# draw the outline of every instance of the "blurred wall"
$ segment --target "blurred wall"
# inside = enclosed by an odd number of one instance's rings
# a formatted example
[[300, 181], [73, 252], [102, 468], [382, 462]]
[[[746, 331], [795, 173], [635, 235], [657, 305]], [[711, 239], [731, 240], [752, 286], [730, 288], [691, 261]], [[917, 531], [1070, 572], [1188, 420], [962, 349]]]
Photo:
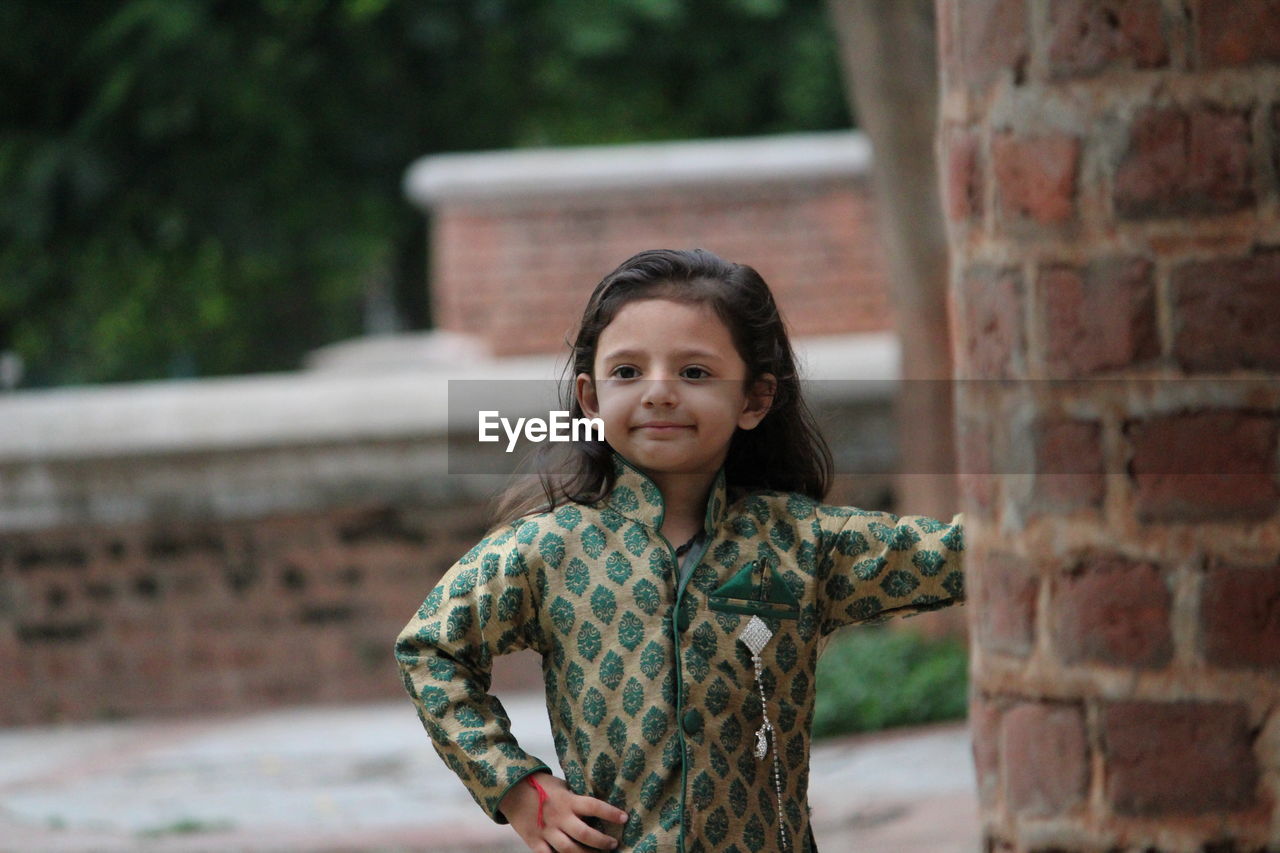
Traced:
[[[866, 173], [869, 151], [859, 134], [835, 133], [741, 140], [434, 157], [415, 165], [406, 182], [412, 197], [430, 206], [442, 331], [355, 340], [316, 352], [307, 371], [238, 378], [140, 383], [12, 393], [0, 397], [0, 674], [0, 724], [237, 709], [279, 704], [403, 698], [390, 647], [396, 634], [440, 576], [484, 531], [487, 499], [504, 479], [449, 476], [448, 380], [555, 379], [566, 335], [596, 281], [633, 252], [659, 245], [702, 246], [757, 267], [773, 287], [808, 377], [855, 381], [826, 384], [812, 402], [827, 430], [841, 473], [829, 501], [892, 509], [896, 423], [891, 414], [901, 352], [893, 336]], [[541, 688], [539, 662], [523, 653], [495, 660], [495, 690]]]
[[482, 534], [482, 488], [445, 477], [444, 383], [430, 371], [382, 370], [375, 373], [308, 372], [201, 381], [139, 383], [16, 393], [0, 397], [0, 674], [0, 724], [194, 712], [397, 695], [400, 688], [390, 644], [439, 575]]
[[497, 355], [562, 352], [594, 284], [626, 258], [644, 249], [701, 247], [756, 268], [770, 285], [794, 335], [809, 336], [890, 330], [892, 323], [883, 251], [877, 230], [866, 139], [855, 131], [752, 138], [439, 155], [418, 160], [406, 177], [409, 196], [430, 214], [432, 312], [441, 328], [478, 335]]
[[[0, 725], [249, 709], [278, 705], [377, 700], [407, 701], [392, 655], [394, 638], [445, 570], [478, 541], [486, 526], [487, 499], [507, 478], [477, 474], [451, 450], [450, 438], [475, 443], [448, 420], [450, 381], [527, 381], [548, 388], [557, 374], [554, 356], [488, 360], [476, 342], [432, 333], [352, 341], [316, 354], [314, 370], [230, 379], [137, 383], [0, 395], [0, 692]], [[800, 358], [820, 377], [855, 361], [869, 382], [853, 383], [852, 394], [821, 401], [817, 412], [838, 436], [858, 436], [835, 444], [845, 475], [832, 500], [880, 508], [887, 502], [893, 447], [889, 399], [896, 368], [891, 340], [876, 335], [798, 341]], [[542, 688], [540, 661], [532, 651], [495, 658], [494, 691]], [[522, 404], [502, 403], [506, 416], [539, 415]]]

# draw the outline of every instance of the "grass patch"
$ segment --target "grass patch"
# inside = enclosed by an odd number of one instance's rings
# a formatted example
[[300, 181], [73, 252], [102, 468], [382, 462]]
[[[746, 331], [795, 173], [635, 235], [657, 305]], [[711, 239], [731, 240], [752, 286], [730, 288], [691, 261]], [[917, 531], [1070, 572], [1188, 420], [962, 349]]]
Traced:
[[891, 631], [882, 625], [847, 628], [833, 637], [817, 665], [815, 714], [812, 729], [815, 738], [871, 731], [938, 721], [966, 719], [968, 703], [968, 644], [957, 638], [928, 639], [914, 632]]

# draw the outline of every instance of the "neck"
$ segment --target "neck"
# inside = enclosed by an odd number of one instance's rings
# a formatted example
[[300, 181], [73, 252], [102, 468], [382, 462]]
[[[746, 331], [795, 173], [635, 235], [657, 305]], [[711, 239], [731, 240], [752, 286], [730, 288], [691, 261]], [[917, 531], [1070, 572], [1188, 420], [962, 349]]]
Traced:
[[665, 508], [662, 528], [664, 533], [674, 532], [681, 542], [702, 529], [710, 490], [716, 475], [714, 471], [709, 474], [650, 474], [662, 494]]

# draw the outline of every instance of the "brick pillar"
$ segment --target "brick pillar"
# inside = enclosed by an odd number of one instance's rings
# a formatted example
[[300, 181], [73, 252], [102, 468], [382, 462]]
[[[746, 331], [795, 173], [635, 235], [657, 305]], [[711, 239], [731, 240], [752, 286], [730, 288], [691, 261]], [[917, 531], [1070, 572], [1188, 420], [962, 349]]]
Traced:
[[986, 851], [1125, 853], [1280, 851], [1280, 382], [1280, 1], [1266, 0], [938, 0], [943, 92], [938, 152], [953, 263], [951, 284], [959, 390], [958, 425], [964, 507], [970, 520], [971, 719]]

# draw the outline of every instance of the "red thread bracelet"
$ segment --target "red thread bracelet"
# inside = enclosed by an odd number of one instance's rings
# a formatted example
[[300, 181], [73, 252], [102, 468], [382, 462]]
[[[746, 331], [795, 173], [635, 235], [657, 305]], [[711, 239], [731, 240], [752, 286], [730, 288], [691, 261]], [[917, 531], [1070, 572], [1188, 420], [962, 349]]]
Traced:
[[540, 784], [535, 780], [532, 774], [527, 777], [530, 784], [537, 790], [539, 798], [537, 818], [537, 825], [540, 829], [544, 827], [543, 810], [543, 805], [547, 798], [547, 794]]

